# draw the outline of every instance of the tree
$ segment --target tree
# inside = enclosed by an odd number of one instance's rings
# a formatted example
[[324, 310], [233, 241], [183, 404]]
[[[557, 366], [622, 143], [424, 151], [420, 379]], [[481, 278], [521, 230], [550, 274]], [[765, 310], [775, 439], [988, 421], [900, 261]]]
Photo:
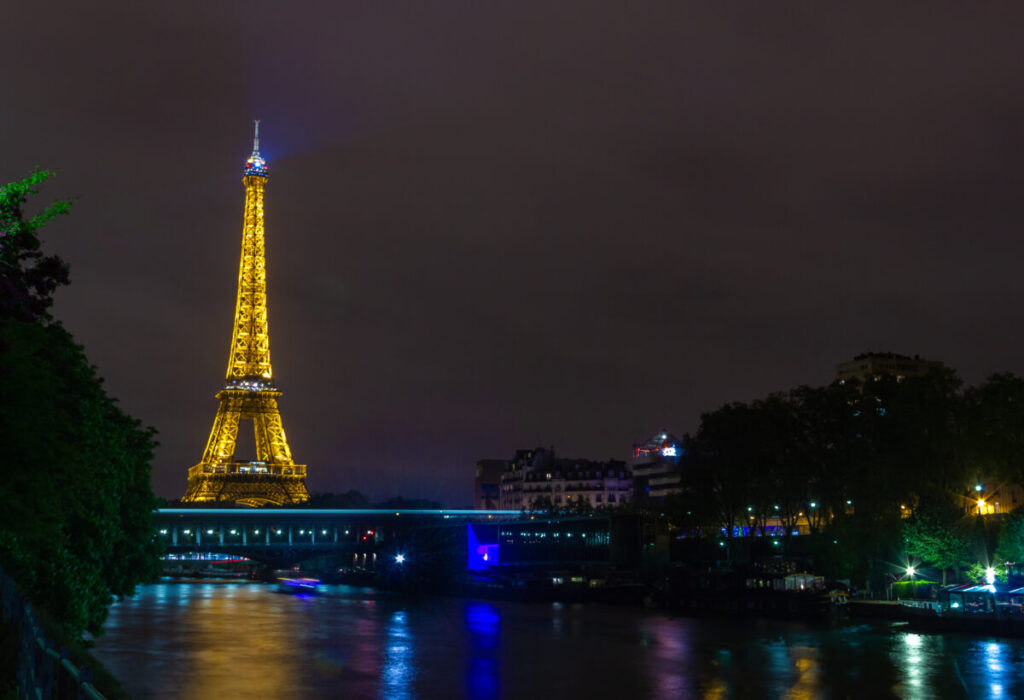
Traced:
[[1024, 507], [1018, 507], [1004, 519], [998, 537], [995, 553], [994, 563], [1001, 565], [1009, 562], [1016, 563], [1024, 563]]
[[36, 321], [45, 318], [52, 303], [52, 295], [56, 288], [68, 283], [68, 265], [57, 256], [47, 256], [42, 253], [37, 230], [55, 217], [67, 213], [71, 201], [64, 200], [53, 203], [43, 211], [30, 219], [24, 217], [22, 210], [29, 196], [38, 193], [40, 186], [53, 174], [48, 171], [37, 171], [23, 180], [8, 184], [0, 190], [0, 318]]
[[942, 571], [942, 584], [946, 586], [948, 569], [960, 567], [966, 561], [969, 548], [969, 540], [968, 535], [961, 523], [964, 513], [947, 495], [941, 492], [926, 492], [919, 497], [918, 504], [910, 518], [904, 522], [903, 531], [907, 554], [934, 565]]
[[42, 255], [37, 230], [42, 224], [68, 209], [65, 201], [50, 206], [41, 214], [27, 220], [21, 211], [29, 196], [36, 193], [49, 174], [42, 171], [0, 190], [0, 406], [0, 443], [3, 447], [0, 484], [0, 564], [19, 584], [33, 602], [65, 625], [71, 634], [99, 633], [112, 597], [130, 595], [137, 584], [157, 575], [159, 546], [153, 536], [152, 513], [156, 501], [150, 489], [149, 464], [155, 444], [155, 432], [124, 413], [104, 391], [100, 378], [70, 334], [48, 314], [54, 290], [68, 282], [67, 267], [58, 257]]

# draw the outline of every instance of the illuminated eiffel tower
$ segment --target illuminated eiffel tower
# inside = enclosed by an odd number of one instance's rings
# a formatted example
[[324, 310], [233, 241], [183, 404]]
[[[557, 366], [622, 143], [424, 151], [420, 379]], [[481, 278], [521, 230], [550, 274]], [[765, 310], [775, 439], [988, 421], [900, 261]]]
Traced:
[[[255, 124], [254, 148], [244, 170], [245, 206], [237, 298], [225, 387], [216, 395], [220, 403], [201, 462], [189, 469], [187, 491], [182, 500], [186, 502], [226, 501], [252, 506], [271, 504], [282, 505], [305, 502], [310, 497], [305, 485], [306, 466], [294, 464], [283, 428], [277, 401], [281, 394], [272, 383], [267, 308], [263, 194], [269, 171], [259, 152], [258, 120]], [[241, 421], [251, 421], [255, 433], [256, 459], [252, 461], [235, 460], [236, 443]]]

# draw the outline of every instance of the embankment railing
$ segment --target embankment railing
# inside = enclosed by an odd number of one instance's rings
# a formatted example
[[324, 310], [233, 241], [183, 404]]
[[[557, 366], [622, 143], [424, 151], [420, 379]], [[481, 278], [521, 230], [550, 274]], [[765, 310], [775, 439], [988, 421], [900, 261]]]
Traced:
[[29, 604], [13, 580], [0, 569], [0, 611], [3, 621], [11, 625], [16, 631], [18, 652], [16, 678], [19, 698], [33, 698], [37, 700], [105, 700], [93, 684], [93, 670], [87, 667], [79, 667], [74, 664], [66, 647], [56, 648], [54, 640], [46, 634]]

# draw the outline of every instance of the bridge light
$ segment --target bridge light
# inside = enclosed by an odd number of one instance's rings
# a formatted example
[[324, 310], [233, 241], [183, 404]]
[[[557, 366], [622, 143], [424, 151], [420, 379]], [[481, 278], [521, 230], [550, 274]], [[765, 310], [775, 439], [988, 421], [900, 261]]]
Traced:
[[344, 533], [345, 535], [349, 535], [350, 534], [350, 530], [345, 530]]
[[302, 529], [300, 529], [299, 533], [300, 535], [305, 534], [305, 531]]
[[190, 529], [186, 529], [182, 531], [184, 532], [183, 533], [187, 535], [192, 533]]
[[238, 533], [237, 532], [235, 529], [231, 529], [233, 530], [230, 530], [230, 534], [234, 535]]
[[277, 534], [282, 534], [282, 530], [281, 529], [277, 529]]
[[167, 534], [167, 530], [166, 529], [162, 529], [158, 532], [160, 532], [160, 534], [165, 535]]
[[404, 554], [399, 553], [395, 555], [394, 559], [397, 564], [402, 564], [404, 563], [406, 558]]
[[327, 530], [325, 529], [323, 529], [322, 532], [323, 535], [326, 535], [327, 534]]
[[208, 535], [210, 535], [214, 534], [214, 531], [212, 529], [208, 529], [207, 532]]
[[257, 529], [253, 532], [257, 535], [261, 534], [260, 533], [259, 529]]

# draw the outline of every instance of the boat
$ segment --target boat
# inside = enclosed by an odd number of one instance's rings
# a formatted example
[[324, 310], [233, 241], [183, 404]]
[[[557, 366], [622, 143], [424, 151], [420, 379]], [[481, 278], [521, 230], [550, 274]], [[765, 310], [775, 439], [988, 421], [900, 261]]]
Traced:
[[278, 580], [278, 591], [285, 593], [314, 593], [318, 592], [321, 583], [318, 579], [302, 577], [280, 577]]

